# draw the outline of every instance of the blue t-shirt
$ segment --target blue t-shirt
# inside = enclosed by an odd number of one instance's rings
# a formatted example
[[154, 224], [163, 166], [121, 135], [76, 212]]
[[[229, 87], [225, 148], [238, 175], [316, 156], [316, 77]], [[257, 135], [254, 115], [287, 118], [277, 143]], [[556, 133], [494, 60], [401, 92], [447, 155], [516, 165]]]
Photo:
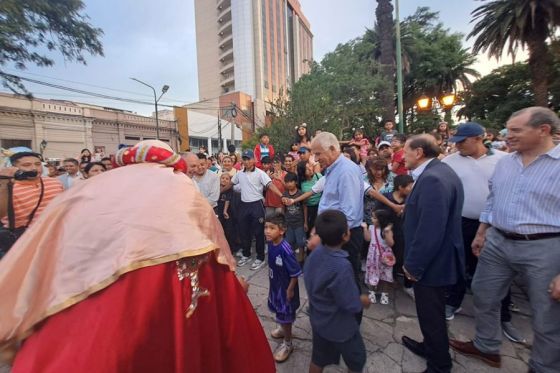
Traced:
[[302, 273], [301, 269], [296, 259], [295, 255], [288, 242], [284, 240], [279, 244], [275, 246], [272, 242], [268, 242], [268, 254], [269, 276], [270, 284], [269, 288], [268, 307], [272, 312], [289, 315], [295, 313], [300, 304], [298, 285], [294, 290], [294, 296], [290, 302], [287, 301], [286, 291], [292, 278], [299, 277]]

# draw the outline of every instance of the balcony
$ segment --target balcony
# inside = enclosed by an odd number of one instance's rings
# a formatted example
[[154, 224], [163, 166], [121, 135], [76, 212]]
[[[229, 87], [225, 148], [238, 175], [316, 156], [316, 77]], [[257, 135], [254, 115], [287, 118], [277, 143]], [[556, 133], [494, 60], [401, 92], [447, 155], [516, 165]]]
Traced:
[[234, 73], [232, 72], [230, 73], [222, 74], [220, 81], [222, 87], [228, 86], [234, 84]]
[[231, 7], [231, 0], [216, 0], [217, 2], [217, 9], [219, 10]]
[[220, 69], [220, 72], [222, 75], [233, 72], [234, 67], [234, 63], [232, 59], [231, 61], [223, 63]]
[[219, 36], [224, 38], [231, 35], [232, 33], [232, 22], [231, 20], [223, 24], [223, 26], [220, 26], [218, 33]]
[[233, 39], [232, 35], [225, 37], [221, 42], [220, 41], [219, 47], [222, 51], [226, 51], [233, 48]]
[[231, 8], [227, 8], [218, 12], [218, 21], [221, 25], [222, 24], [226, 23], [232, 19]]
[[229, 48], [231, 49], [223, 49], [223, 52], [219, 55], [220, 61], [220, 62], [225, 63], [226, 63], [231, 60], [232, 62], [234, 57], [233, 52], [233, 48]]

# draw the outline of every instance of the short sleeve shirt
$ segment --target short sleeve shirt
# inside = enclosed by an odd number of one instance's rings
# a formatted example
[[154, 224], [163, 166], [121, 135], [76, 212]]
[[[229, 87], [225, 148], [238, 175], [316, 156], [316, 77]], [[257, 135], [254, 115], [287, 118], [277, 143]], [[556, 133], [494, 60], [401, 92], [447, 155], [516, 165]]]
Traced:
[[275, 245], [271, 242], [268, 242], [268, 255], [269, 277], [270, 284], [268, 302], [269, 309], [273, 312], [285, 314], [293, 314], [300, 305], [299, 292], [297, 285], [294, 290], [294, 296], [290, 302], [287, 301], [286, 291], [292, 278], [299, 277], [302, 273], [301, 268], [298, 263], [292, 249], [287, 241], [283, 240], [279, 245]]
[[245, 171], [236, 173], [231, 182], [235, 185], [239, 185], [241, 193], [241, 200], [246, 203], [255, 202], [264, 199], [263, 191], [272, 181], [268, 175], [263, 171], [257, 168], [252, 171]]
[[[289, 206], [285, 206], [285, 216], [288, 227], [304, 227], [304, 217], [303, 208], [304, 202], [297, 202]], [[283, 192], [283, 196], [287, 198], [295, 199], [302, 195], [301, 191], [298, 190], [295, 194], [291, 194], [287, 191]]]

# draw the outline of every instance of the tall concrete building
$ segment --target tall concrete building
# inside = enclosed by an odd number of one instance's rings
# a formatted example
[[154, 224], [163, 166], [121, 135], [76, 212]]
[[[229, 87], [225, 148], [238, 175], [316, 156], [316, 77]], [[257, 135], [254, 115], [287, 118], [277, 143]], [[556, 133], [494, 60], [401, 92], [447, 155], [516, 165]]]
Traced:
[[[195, 9], [199, 89], [199, 100], [206, 101], [233, 92], [242, 92], [253, 97], [256, 117], [261, 117], [268, 109], [266, 104], [285, 94], [288, 88], [304, 74], [308, 72], [313, 53], [312, 46], [313, 35], [310, 30], [310, 24], [303, 14], [298, 0], [195, 0]], [[257, 118], [263, 124], [264, 118]]]

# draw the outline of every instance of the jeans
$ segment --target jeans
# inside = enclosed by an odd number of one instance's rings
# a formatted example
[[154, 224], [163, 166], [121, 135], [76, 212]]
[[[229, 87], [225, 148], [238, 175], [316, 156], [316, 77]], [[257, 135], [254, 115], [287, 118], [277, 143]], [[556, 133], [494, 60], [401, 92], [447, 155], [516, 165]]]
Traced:
[[529, 367], [538, 373], [560, 372], [560, 302], [553, 300], [547, 290], [552, 279], [560, 273], [560, 237], [528, 241], [519, 241], [506, 239], [495, 228], [489, 228], [486, 234], [486, 241], [479, 259], [478, 266], [472, 284], [476, 325], [476, 335], [473, 342], [478, 349], [487, 353], [498, 353], [501, 345], [500, 302], [506, 295], [515, 276], [521, 273], [527, 282], [529, 299], [533, 315], [532, 322], [534, 339]]
[[288, 225], [286, 232], [285, 238], [292, 248], [294, 250], [298, 248], [302, 249], [305, 245], [305, 232], [303, 226], [295, 227], [289, 227]]

